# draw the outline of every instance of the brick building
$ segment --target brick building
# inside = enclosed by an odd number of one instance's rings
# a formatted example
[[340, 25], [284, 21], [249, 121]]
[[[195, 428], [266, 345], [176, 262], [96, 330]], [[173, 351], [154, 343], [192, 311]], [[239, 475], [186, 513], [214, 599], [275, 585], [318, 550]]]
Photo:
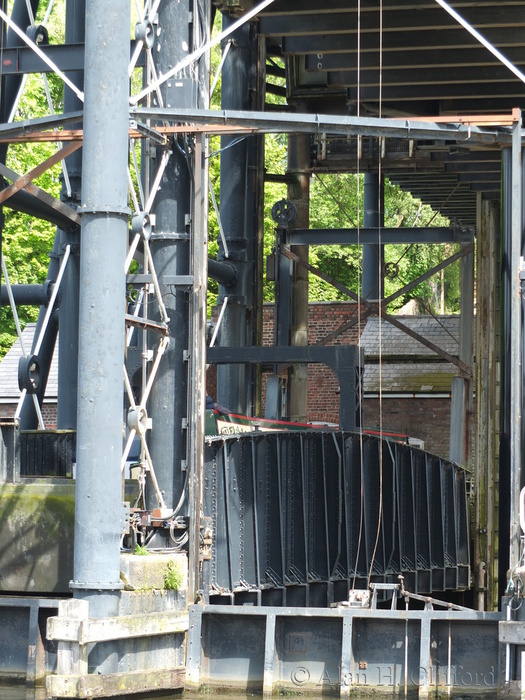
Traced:
[[[426, 450], [447, 458], [449, 451], [451, 385], [457, 371], [454, 365], [444, 361], [427, 348], [387, 322], [371, 317], [343, 332], [326, 344], [361, 344], [364, 357], [364, 427], [389, 431], [404, 433], [423, 441]], [[336, 376], [330, 369], [322, 365], [310, 365], [308, 369], [308, 421], [338, 422], [339, 408], [339, 388]], [[319, 302], [309, 304], [308, 342], [312, 345], [323, 341], [343, 324], [357, 316], [357, 304], [348, 302]], [[459, 316], [411, 316], [398, 317], [402, 322], [452, 355], [458, 355]], [[264, 307], [264, 344], [271, 344], [273, 336], [273, 305]]]
[[[455, 366], [442, 360], [428, 349], [387, 322], [374, 317], [351, 327], [326, 344], [361, 344], [364, 358], [364, 427], [389, 431], [403, 433], [423, 441], [426, 450], [448, 458], [449, 443], [451, 382], [457, 372]], [[307, 420], [337, 423], [339, 416], [339, 387], [337, 377], [328, 367], [317, 364], [308, 366], [308, 407]], [[311, 345], [322, 342], [343, 324], [357, 316], [357, 304], [348, 302], [320, 302], [310, 304], [308, 339]], [[457, 355], [458, 347], [459, 316], [407, 316], [399, 318], [407, 325], [452, 355]], [[18, 360], [21, 354], [20, 345], [17, 340], [0, 364], [0, 416], [13, 416], [20, 394], [18, 387]], [[46, 428], [56, 428], [57, 372], [57, 357], [55, 352], [46, 392], [43, 413]], [[273, 305], [265, 305], [263, 313], [263, 343], [270, 346], [273, 339]], [[36, 324], [28, 324], [23, 333], [24, 347], [30, 348]], [[215, 374], [213, 366], [208, 373], [208, 392], [215, 396]]]

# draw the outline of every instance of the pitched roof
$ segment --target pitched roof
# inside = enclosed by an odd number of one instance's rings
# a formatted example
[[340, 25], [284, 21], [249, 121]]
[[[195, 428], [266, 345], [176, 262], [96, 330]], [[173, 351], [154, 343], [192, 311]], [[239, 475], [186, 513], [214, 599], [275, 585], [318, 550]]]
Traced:
[[[364, 349], [365, 364], [364, 375], [364, 394], [377, 393], [430, 394], [451, 392], [452, 379], [459, 373], [455, 365], [447, 362], [430, 349], [388, 322], [375, 317], [368, 320], [361, 338], [361, 345]], [[458, 356], [460, 316], [395, 316], [405, 325], [450, 354]]]
[[[0, 402], [5, 403], [12, 403], [17, 402], [21, 394], [18, 384], [18, 368], [19, 358], [22, 357], [22, 349], [18, 337], [15, 342], [0, 363]], [[58, 384], [58, 353], [56, 348], [55, 348], [46, 389], [45, 399], [50, 400], [56, 399]], [[36, 323], [28, 323], [22, 332], [22, 340], [26, 354], [30, 351], [36, 327]]]
[[[378, 359], [380, 349], [383, 360], [387, 362], [389, 357], [434, 358], [438, 357], [434, 352], [387, 321], [376, 317], [368, 319], [361, 337], [361, 345], [364, 349], [366, 359]], [[460, 316], [395, 316], [397, 320], [452, 355], [457, 355], [459, 346], [459, 330]]]

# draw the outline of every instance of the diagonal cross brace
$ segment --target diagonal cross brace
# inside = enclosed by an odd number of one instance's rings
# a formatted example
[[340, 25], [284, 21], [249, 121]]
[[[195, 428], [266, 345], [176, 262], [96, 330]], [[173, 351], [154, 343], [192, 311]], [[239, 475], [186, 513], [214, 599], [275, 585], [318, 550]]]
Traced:
[[[474, 250], [474, 244], [470, 244], [438, 265], [432, 268], [414, 280], [404, 286], [388, 297], [382, 300], [382, 306], [386, 306], [397, 298], [403, 295], [451, 264]], [[351, 318], [321, 340], [318, 344], [326, 344], [350, 328], [354, 326], [360, 321], [366, 320], [373, 313], [368, 308], [361, 312], [360, 318]], [[326, 281], [331, 283], [331, 278], [327, 278]]]
[[[354, 292], [345, 286], [331, 278], [317, 268], [301, 260], [294, 254], [284, 247], [280, 247], [280, 254], [298, 264], [332, 285], [337, 289], [347, 295], [358, 303], [361, 303], [367, 310], [366, 315], [376, 314], [431, 350], [444, 359], [457, 367], [467, 377], [471, 377], [471, 369], [463, 362], [447, 352], [407, 326], [392, 316], [386, 313], [384, 309], [387, 303], [391, 301], [394, 295], [382, 301], [380, 305], [373, 304], [360, 297]], [[470, 251], [471, 246], [465, 249], [456, 255], [460, 257]], [[409, 285], [417, 286], [422, 280], [423, 276]], [[398, 296], [405, 291], [400, 290], [395, 294]], [[435, 268], [432, 272], [433, 274], [439, 270]], [[445, 263], [450, 264], [451, 258]]]
[[67, 157], [82, 146], [82, 141], [71, 142], [66, 145], [26, 174], [17, 178], [11, 185], [0, 191], [0, 204], [8, 199], [17, 192], [26, 187], [35, 179], [52, 167]]

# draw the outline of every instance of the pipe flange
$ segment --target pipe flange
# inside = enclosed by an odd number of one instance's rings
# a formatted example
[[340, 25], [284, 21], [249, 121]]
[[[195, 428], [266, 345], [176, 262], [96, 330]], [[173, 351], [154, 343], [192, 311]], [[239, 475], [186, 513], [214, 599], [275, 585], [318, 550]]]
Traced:
[[148, 427], [148, 418], [146, 409], [142, 407], [136, 407], [128, 409], [127, 420], [128, 429], [135, 431], [138, 435], [142, 436], [145, 434]]
[[142, 41], [149, 50], [153, 47], [155, 39], [155, 33], [153, 25], [151, 21], [147, 20], [141, 23], [137, 23], [135, 26], [135, 39], [138, 41]]
[[144, 240], [150, 240], [152, 232], [152, 227], [151, 220], [149, 214], [145, 212], [140, 212], [142, 213], [137, 214], [132, 217], [132, 222], [131, 227], [133, 235], [140, 234]]

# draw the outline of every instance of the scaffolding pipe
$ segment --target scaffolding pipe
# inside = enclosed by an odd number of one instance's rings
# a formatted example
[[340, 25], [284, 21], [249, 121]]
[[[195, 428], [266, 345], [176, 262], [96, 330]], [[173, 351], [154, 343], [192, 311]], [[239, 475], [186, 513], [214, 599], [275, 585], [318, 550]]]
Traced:
[[[74, 579], [70, 584], [76, 598], [89, 600], [91, 617], [108, 617], [118, 613], [119, 592], [122, 587], [120, 579], [120, 540], [123, 515], [120, 458], [122, 446], [123, 394], [122, 369], [124, 358], [125, 277], [124, 270], [128, 233], [127, 182], [129, 103], [127, 68], [129, 60], [129, 17], [118, 0], [88, 0], [86, 6], [84, 157], [82, 172], [81, 237], [81, 276], [83, 283], [80, 293], [77, 458], [75, 514]], [[112, 654], [102, 664], [101, 673], [113, 672], [116, 660]]]

